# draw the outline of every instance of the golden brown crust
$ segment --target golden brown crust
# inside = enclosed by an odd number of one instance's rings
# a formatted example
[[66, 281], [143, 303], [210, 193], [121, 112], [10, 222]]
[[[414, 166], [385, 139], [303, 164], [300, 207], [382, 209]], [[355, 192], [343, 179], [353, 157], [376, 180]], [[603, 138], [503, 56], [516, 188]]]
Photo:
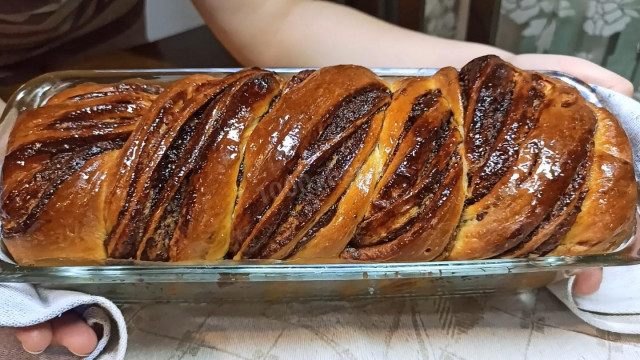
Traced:
[[[112, 158], [133, 130], [138, 120], [150, 105], [155, 97], [154, 92], [132, 85], [125, 87], [114, 85], [79, 86], [60, 95], [43, 107], [25, 112], [20, 115], [10, 137], [3, 169], [2, 215], [3, 239], [18, 262], [31, 262], [42, 258], [65, 257], [93, 259], [104, 258], [103, 238], [98, 240], [104, 229], [102, 221], [102, 200], [95, 204], [90, 201], [102, 198], [102, 184], [105, 173], [113, 166], [104, 164], [101, 159]], [[64, 239], [67, 234], [73, 234], [74, 239]], [[96, 210], [90, 214], [83, 213], [88, 209]], [[105, 87], [110, 89], [108, 94], [102, 93]], [[32, 252], [25, 251], [31, 247]]]
[[331, 220], [331, 210], [345, 192], [370, 154], [377, 140], [382, 122], [382, 113], [388, 104], [389, 96], [387, 86], [368, 69], [356, 66], [336, 66], [324, 68], [306, 75], [304, 79], [289, 86], [271, 112], [264, 117], [251, 135], [245, 156], [243, 178], [234, 215], [231, 251], [238, 258], [285, 258], [291, 254], [307, 232], [317, 230], [312, 228], [327, 214], [323, 220]]
[[613, 251], [631, 236], [635, 221], [635, 211], [637, 199], [637, 194], [630, 145], [626, 135], [615, 118], [607, 110], [592, 106], [598, 118], [597, 128], [594, 138], [594, 156], [587, 183], [588, 192], [581, 206], [581, 210], [571, 228], [556, 248], [547, 255], [577, 255], [602, 253]]
[[300, 250], [291, 255], [292, 259], [312, 258], [319, 259], [337, 259], [353, 236], [359, 223], [362, 221], [371, 199], [376, 181], [379, 177], [382, 157], [378, 149], [374, 149], [371, 155], [364, 164], [338, 204], [335, 214], [330, 223], [318, 230]]
[[67, 102], [77, 102], [83, 100], [104, 98], [118, 94], [127, 93], [142, 93], [150, 95], [159, 95], [169, 84], [154, 83], [147, 81], [134, 81], [136, 80], [113, 84], [102, 84], [88, 83], [80, 84], [60, 92], [51, 97], [46, 103], [46, 105], [52, 105]]
[[237, 195], [237, 180], [240, 165], [242, 161], [247, 140], [261, 116], [268, 111], [273, 99], [280, 94], [281, 81], [274, 73], [260, 72], [239, 82], [219, 100], [213, 113], [219, 117], [212, 121], [217, 121], [218, 134], [212, 143], [208, 145], [209, 149], [196, 172], [189, 180], [181, 213], [170, 245], [171, 249], [170, 258], [174, 261], [200, 259], [221, 259], [227, 252], [229, 247], [232, 215]]
[[374, 261], [430, 260], [439, 255], [446, 247], [458, 222], [464, 199], [464, 168], [462, 158], [462, 109], [456, 71], [452, 68], [445, 68], [430, 78], [417, 78], [405, 79], [397, 84], [391, 104], [387, 112], [379, 146], [384, 155], [381, 160], [384, 165], [383, 174], [375, 189], [372, 202], [349, 247], [341, 254], [343, 258]]
[[[168, 182], [171, 174], [164, 174], [160, 163], [173, 141], [178, 135], [179, 130], [213, 93], [219, 90], [216, 79], [203, 75], [193, 75], [180, 80], [160, 95], [145, 114], [125, 145], [118, 161], [119, 172], [114, 175], [111, 192], [107, 200], [107, 221], [108, 227], [107, 250], [109, 257], [120, 258], [137, 258], [139, 254], [140, 244], [147, 239], [144, 236], [150, 217], [159, 215], [171, 199], [181, 181]], [[157, 203], [155, 209], [150, 208]]]
[[[195, 224], [203, 233], [195, 233], [185, 222], [179, 223], [182, 211], [193, 211], [190, 215], [200, 219], [207, 216], [199, 213], [201, 208], [197, 206], [197, 190], [192, 186], [199, 186], [197, 172], [208, 172], [210, 168], [201, 166], [211, 151], [222, 156], [228, 149], [215, 152], [217, 146], [226, 145], [223, 137], [233, 131], [233, 124], [235, 120], [243, 124], [260, 116], [249, 109], [250, 103], [243, 103], [242, 97], [247, 96], [253, 81], [259, 92], [262, 85], [267, 85], [269, 97], [263, 101], [262, 111], [280, 86], [273, 75], [262, 70], [250, 69], [218, 79], [203, 75], [194, 75], [178, 81], [158, 97], [138, 126], [121, 152], [120, 171], [115, 179], [109, 206], [108, 218], [113, 225], [107, 239], [108, 255], [115, 258], [132, 258], [155, 261], [169, 261], [172, 251], [179, 260], [191, 256], [196, 259], [207, 257], [202, 242], [224, 248], [227, 237], [223, 236], [220, 244], [208, 242], [217, 228], [206, 224]], [[173, 236], [178, 224], [184, 232], [194, 236], [194, 248], [185, 247], [180, 234]], [[218, 204], [227, 208], [233, 198], [227, 198]], [[242, 156], [235, 150], [231, 150], [233, 158]], [[230, 216], [213, 212], [214, 217]], [[254, 101], [265, 94], [258, 94]], [[218, 250], [218, 257], [225, 252]]]
[[[527, 241], [552, 210], [572, 181], [581, 164], [588, 159], [590, 144], [595, 129], [596, 121], [594, 114], [577, 91], [563, 83], [534, 74], [530, 75], [512, 67], [504, 62], [493, 59], [488, 62], [485, 76], [477, 77], [481, 85], [471, 84], [478, 90], [469, 92], [465, 123], [467, 144], [466, 148], [471, 182], [467, 202], [449, 258], [453, 260], [479, 259], [497, 256]], [[511, 143], [506, 147], [512, 155], [512, 165], [496, 166], [490, 163], [494, 153], [505, 143]], [[485, 176], [496, 184], [482, 192], [473, 191], [483, 182], [474, 182], [487, 171], [497, 173], [502, 176]], [[538, 109], [532, 100], [529, 106], [518, 105], [522, 96], [526, 102], [532, 98], [531, 93], [543, 93]], [[514, 89], [506, 93], [513, 94], [498, 101], [491, 97], [504, 92], [504, 86], [509, 88], [515, 85]], [[514, 136], [505, 135], [517, 124], [521, 130]], [[486, 129], [487, 122], [494, 130], [489, 134], [478, 130]]]
[[108, 257], [158, 261], [272, 258], [383, 261], [461, 260], [500, 257], [595, 254], [614, 250], [629, 237], [635, 222], [636, 190], [630, 143], [612, 114], [587, 102], [578, 91], [560, 80], [516, 68], [492, 55], [473, 60], [459, 72], [447, 67], [430, 77], [404, 78], [390, 87], [367, 68], [343, 65], [299, 72], [285, 85], [275, 73], [252, 68], [219, 78], [197, 74], [163, 85], [133, 81], [117, 84], [82, 84], [56, 94], [43, 107], [21, 113], [11, 134], [2, 174], [2, 238], [19, 264], [30, 264], [57, 258], [92, 261]]
[[104, 240], [106, 236], [103, 213], [105, 191], [103, 186], [106, 175], [114, 165], [117, 151], [110, 151], [90, 159], [85, 165], [67, 179], [58, 189], [44, 208], [27, 232], [14, 236], [4, 237], [3, 240], [14, 259], [23, 265], [33, 264], [43, 260], [52, 259], [93, 260], [102, 260], [106, 258], [106, 252], [104, 246]]

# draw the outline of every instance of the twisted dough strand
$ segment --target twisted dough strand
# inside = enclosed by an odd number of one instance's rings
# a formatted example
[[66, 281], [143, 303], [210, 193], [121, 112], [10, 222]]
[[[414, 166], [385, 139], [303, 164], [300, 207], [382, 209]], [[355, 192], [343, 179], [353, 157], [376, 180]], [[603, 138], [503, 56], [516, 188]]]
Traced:
[[422, 261], [601, 253], [614, 250], [630, 236], [635, 222], [636, 189], [629, 141], [611, 113], [589, 103], [573, 88], [563, 82], [541, 74], [523, 71], [491, 55], [473, 60], [459, 71], [446, 67], [433, 76], [400, 79], [389, 86], [368, 69], [348, 64], [300, 72], [287, 81], [272, 72], [251, 68], [220, 78], [199, 74], [161, 85], [134, 81], [118, 84], [83, 84], [57, 94], [44, 106], [21, 114], [11, 134], [3, 171], [2, 214], [3, 240], [18, 263], [29, 264], [55, 257], [97, 261], [108, 257], [160, 261], [235, 259], [334, 259], [370, 261]]

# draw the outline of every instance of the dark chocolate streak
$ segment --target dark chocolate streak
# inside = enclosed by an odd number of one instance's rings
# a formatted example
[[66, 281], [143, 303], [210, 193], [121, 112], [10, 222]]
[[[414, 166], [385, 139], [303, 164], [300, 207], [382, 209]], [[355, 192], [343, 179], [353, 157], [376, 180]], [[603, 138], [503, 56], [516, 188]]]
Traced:
[[[154, 170], [151, 177], [151, 183], [148, 190], [151, 192], [149, 208], [154, 210], [160, 200], [160, 195], [168, 183], [178, 181], [175, 175], [189, 171], [193, 161], [189, 158], [195, 154], [187, 152], [191, 141], [196, 137], [195, 134], [199, 132], [199, 128], [203, 121], [205, 108], [214, 100], [210, 99], [186, 121], [184, 125], [179, 129], [178, 133]], [[155, 212], [151, 210], [149, 216]]]
[[[429, 149], [428, 160], [425, 160], [425, 170], [417, 176], [416, 187], [410, 192], [406, 191], [394, 201], [382, 206], [378, 204], [377, 211], [361, 223], [352, 242], [354, 246], [373, 245], [394, 240], [407, 231], [414, 225], [416, 220], [432, 200], [435, 193], [447, 175], [450, 162], [456, 158], [451, 154], [444, 159], [447, 147], [451, 147], [451, 125], [452, 116], [449, 112], [447, 120], [441, 124], [438, 136], [432, 143], [433, 147]], [[402, 224], [394, 224], [394, 219], [405, 216], [407, 212], [417, 207], [420, 209]], [[376, 238], [381, 235], [379, 229], [391, 230], [384, 237]]]
[[163, 86], [150, 84], [130, 83], [122, 83], [117, 85], [115, 91], [99, 91], [76, 95], [67, 99], [73, 101], [77, 101], [87, 99], [99, 98], [113, 95], [124, 92], [131, 92], [131, 91], [147, 93], [153, 95], [158, 95], [164, 90]]
[[568, 215], [558, 226], [553, 235], [535, 249], [532, 253], [541, 256], [546, 256], [550, 252], [556, 249], [560, 243], [560, 242], [569, 231], [575, 222], [581, 210], [581, 206], [588, 192], [588, 189], [582, 189], [579, 193], [574, 207], [570, 211]]
[[465, 147], [469, 164], [469, 180], [473, 177], [478, 169], [486, 162], [489, 150], [493, 147], [497, 137], [505, 122], [507, 114], [512, 103], [513, 90], [515, 86], [513, 70], [504, 64], [499, 64], [490, 69], [480, 88], [472, 114], [465, 139]]
[[335, 187], [343, 178], [345, 171], [349, 168], [368, 132], [370, 123], [366, 123], [346, 140], [329, 158], [314, 171], [300, 178], [297, 189], [301, 190], [287, 213], [281, 221], [283, 223], [278, 230], [273, 242], [269, 242], [261, 253], [261, 257], [268, 257], [276, 252], [283, 246], [289, 243], [296, 234], [317, 215], [325, 201], [333, 191]]
[[[162, 205], [167, 196], [173, 198], [172, 194], [165, 193], [171, 184], [180, 185], [179, 181], [189, 173], [200, 152], [193, 148], [195, 144], [191, 144], [192, 139], [198, 143], [202, 142], [202, 133], [207, 121], [202, 121], [204, 112], [219, 94], [219, 92], [211, 97], [197, 110], [191, 116], [182, 126], [153, 171], [149, 181], [145, 186], [145, 195], [143, 201], [137, 203], [127, 225], [127, 236], [121, 243], [120, 251], [110, 256], [121, 258], [131, 258], [135, 257], [139, 246], [142, 241], [150, 219], [157, 210], [157, 206]], [[155, 244], [163, 239], [156, 239]]]
[[[395, 146], [387, 160], [387, 162], [384, 166], [385, 170], [389, 163], [395, 156], [401, 143], [409, 131], [414, 125], [416, 121], [422, 117], [440, 101], [442, 97], [439, 89], [435, 90], [429, 90], [428, 92], [417, 97], [413, 104], [402, 131], [399, 135]], [[399, 91], [400, 95], [403, 95], [404, 91]], [[399, 94], [394, 94], [395, 96]]]
[[[44, 128], [47, 130], [83, 130], [108, 129], [124, 125], [132, 124], [138, 117], [134, 112], [139, 107], [134, 100], [122, 100], [114, 102], [96, 105], [71, 111], [59, 117]], [[114, 119], [106, 120], [96, 121], [96, 117], [103, 117], [110, 114], [117, 115]]]
[[472, 90], [473, 85], [477, 83], [479, 79], [487, 69], [487, 65], [492, 61], [498, 60], [498, 57], [491, 55], [487, 55], [473, 60], [464, 66], [459, 73], [459, 80], [462, 92], [461, 91], [461, 96], [464, 113], [467, 113], [468, 107], [469, 96]]
[[[382, 238], [376, 241], [374, 246], [380, 244], [392, 241], [409, 231], [418, 221], [424, 218], [424, 214], [427, 209], [431, 208], [435, 197], [440, 187], [445, 186], [450, 188], [454, 185], [448, 184], [444, 184], [445, 179], [457, 163], [456, 160], [461, 156], [456, 152], [449, 156], [449, 159], [445, 162], [446, 166], [443, 168], [438, 168], [435, 163], [431, 162], [428, 171], [423, 179], [426, 180], [412, 198], [412, 207], [419, 207], [418, 212], [409, 218], [399, 227], [395, 229]], [[437, 206], [439, 208], [441, 204]]]
[[312, 144], [302, 153], [301, 158], [307, 160], [316, 155], [326, 143], [333, 139], [338, 138], [358, 120], [374, 109], [375, 113], [385, 110], [388, 105], [384, 105], [384, 108], [380, 108], [382, 101], [388, 97], [388, 92], [383, 90], [377, 87], [365, 88], [360, 90], [350, 97], [344, 100], [333, 114], [333, 117], [330, 123]]
[[[581, 210], [581, 206], [589, 190], [585, 185], [588, 177], [588, 173], [591, 167], [593, 159], [593, 151], [587, 159], [586, 158], [580, 166], [567, 190], [560, 199], [550, 214], [547, 222], [559, 216], [564, 212], [569, 211], [568, 215], [557, 227], [553, 235], [534, 250], [533, 253], [543, 256], [552, 251], [559, 245], [560, 241], [568, 232], [575, 222], [576, 219]], [[566, 208], [575, 198], [576, 202], [572, 208]], [[593, 148], [593, 144], [591, 144], [590, 148]]]
[[169, 244], [175, 230], [179, 222], [180, 212], [187, 190], [188, 181], [183, 181], [167, 206], [152, 234], [147, 240], [145, 247], [141, 253], [140, 260], [153, 261], [169, 261]]
[[[455, 245], [455, 240], [457, 236], [459, 229], [457, 225], [454, 231], [453, 231], [444, 248], [438, 256], [432, 260], [436, 261], [440, 261], [447, 258]], [[450, 194], [451, 190], [456, 185], [460, 178], [453, 177], [447, 186], [446, 191], [445, 197], [441, 197], [438, 201], [442, 203], [448, 199]], [[452, 167], [460, 167], [463, 156], [457, 150], [454, 154], [453, 160]], [[440, 208], [439, 206], [433, 209], [430, 209], [430, 212], [436, 211]], [[460, 214], [460, 218], [462, 218], [462, 211]], [[460, 220], [458, 220], [458, 224], [460, 224]]]
[[[159, 191], [155, 186], [149, 186], [145, 183], [145, 198], [143, 202], [144, 206], [136, 205], [132, 211], [131, 219], [125, 224], [126, 230], [126, 236], [122, 240], [118, 242], [109, 255], [111, 258], [134, 258], [143, 235], [146, 222], [151, 215], [151, 202], [149, 199], [158, 195]], [[135, 186], [147, 165], [144, 161], [137, 162], [132, 170], [132, 174], [127, 191], [126, 197], [122, 207], [119, 212], [116, 223], [113, 227], [111, 232], [105, 239], [105, 244], [109, 244], [113, 240], [114, 232], [121, 224], [133, 201]], [[146, 134], [142, 134], [142, 139], [138, 140], [140, 144], [147, 144], [151, 142], [150, 138], [156, 131], [156, 129], [164, 123], [165, 113], [174, 107], [175, 104], [185, 100], [187, 95], [185, 91], [180, 91], [171, 97], [159, 110]], [[181, 130], [184, 136], [190, 130]], [[153, 184], [159, 183], [152, 178], [150, 182]], [[178, 134], [177, 139], [180, 144], [180, 137]], [[166, 154], [164, 154], [162, 159], [166, 159]], [[160, 183], [163, 186], [167, 184]]]
[[[416, 123], [415, 118], [411, 122], [415, 124], [412, 130], [416, 134], [417, 142], [410, 152], [404, 157], [402, 164], [396, 169], [392, 178], [382, 187], [373, 203], [373, 211], [379, 211], [388, 207], [400, 196], [407, 191], [422, 178], [423, 178], [434, 158], [438, 153], [439, 149], [449, 136], [450, 129], [449, 129], [453, 116], [452, 112], [449, 109], [441, 118], [435, 127], [430, 127], [434, 123], [429, 119]], [[434, 115], [429, 113], [430, 107], [422, 109], [423, 113], [411, 112], [410, 119], [424, 116], [428, 117]], [[394, 156], [402, 143], [399, 139], [393, 152]], [[430, 105], [435, 105], [435, 102]]]
[[[360, 225], [352, 242], [354, 246], [363, 245], [377, 236], [378, 229], [389, 227], [391, 231], [383, 237], [375, 240], [374, 245], [394, 240], [412, 227], [420, 214], [431, 201], [438, 187], [446, 174], [446, 168], [438, 168], [438, 162], [434, 160], [442, 150], [443, 145], [450, 138], [453, 115], [449, 108], [446, 112], [433, 114], [434, 107], [442, 100], [440, 90], [426, 92], [415, 99], [402, 132], [384, 168], [385, 170], [396, 155], [406, 136], [410, 131], [414, 133], [416, 138], [416, 143], [410, 152], [406, 154], [401, 165], [397, 168], [389, 181], [382, 186], [372, 204], [373, 215], [363, 221]], [[392, 221], [410, 209], [420, 207], [418, 212], [401, 224], [394, 224], [394, 229], [388, 221]], [[407, 198], [409, 192], [416, 184], [420, 185]], [[438, 114], [440, 118], [434, 118]]]
[[497, 137], [493, 147], [488, 152], [487, 160], [479, 167], [471, 180], [472, 189], [465, 203], [471, 206], [489, 193], [497, 183], [514, 165], [519, 155], [521, 143], [526, 137], [531, 129], [535, 127], [539, 119], [538, 113], [544, 94], [538, 91], [535, 87], [531, 86], [525, 94], [514, 94], [513, 105], [509, 110], [510, 114]]
[[[412, 238], [420, 237], [427, 228], [426, 226], [414, 226], [421, 224], [426, 224], [435, 217], [437, 212], [441, 209], [443, 205], [449, 198], [453, 188], [458, 184], [459, 178], [454, 174], [461, 166], [461, 156], [456, 148], [447, 159], [441, 159], [439, 166], [435, 166], [432, 173], [433, 177], [426, 178], [424, 186], [428, 188], [429, 193], [420, 204], [420, 211], [416, 215], [412, 217], [399, 228], [393, 231], [383, 238], [373, 243], [366, 246], [358, 246], [358, 244], [352, 243], [346, 248], [341, 256], [343, 258], [366, 260], [373, 260], [386, 253], [388, 254], [397, 251], [403, 246], [402, 242], [392, 242], [402, 236], [408, 234]], [[429, 247], [425, 249], [425, 253], [430, 253], [434, 250]], [[446, 247], [452, 247], [451, 237]], [[383, 248], [388, 244], [391, 248]], [[453, 142], [449, 142], [448, 145], [453, 145]]]
[[[384, 101], [390, 97], [388, 91], [376, 86], [362, 89], [338, 103], [326, 116], [332, 120], [329, 124], [313, 143], [303, 151], [300, 157], [303, 161], [313, 161], [295, 181], [294, 190], [287, 193], [280, 205], [275, 211], [274, 219], [260, 228], [243, 253], [243, 257], [265, 257], [276, 252], [275, 248], [281, 246], [283, 241], [277, 242], [268, 249], [264, 249], [265, 245], [270, 241], [274, 233], [286, 218], [297, 196], [301, 195], [298, 189], [306, 189], [305, 179], [313, 179], [318, 167], [322, 167], [323, 163], [347, 143], [349, 138], [353, 138], [353, 135], [344, 136], [345, 132], [357, 121], [370, 112], [370, 116], [364, 124], [368, 124], [371, 118], [388, 107], [388, 102]], [[334, 144], [334, 148], [322, 150], [331, 139], [341, 139], [338, 143]], [[264, 208], [263, 214], [271, 207], [273, 200], [280, 194], [270, 194], [271, 198]], [[259, 208], [254, 202], [244, 210], [255, 211]], [[295, 165], [288, 170], [288, 177], [296, 169]], [[265, 202], [264, 197], [259, 197], [259, 201]], [[354, 156], [357, 149], [353, 149]], [[336, 185], [333, 181], [332, 187]]]
[[64, 113], [44, 126], [41, 130], [46, 131], [57, 131], [62, 135], [51, 138], [45, 138], [34, 142], [22, 144], [11, 152], [7, 157], [11, 161], [40, 154], [56, 154], [60, 152], [72, 152], [100, 141], [126, 141], [130, 135], [134, 124], [148, 105], [146, 101], [131, 94], [133, 99], [126, 99], [120, 98], [116, 101], [97, 105], [82, 107], [82, 104], [76, 104], [79, 108]]
[[3, 204], [3, 216], [6, 222], [2, 230], [4, 236], [12, 236], [26, 231], [35, 221], [43, 209], [61, 185], [65, 181], [85, 164], [90, 159], [107, 151], [119, 149], [123, 146], [124, 141], [100, 142], [72, 152], [61, 153], [53, 156], [34, 176], [24, 183], [18, 185], [8, 194]]
[[[189, 182], [192, 175], [203, 167], [207, 153], [223, 138], [228, 121], [244, 111], [257, 100], [256, 94], [263, 93], [276, 81], [275, 77], [263, 78], [264, 74], [253, 71], [246, 72], [232, 75], [221, 82], [209, 81], [198, 85], [193, 91], [196, 97], [184, 100], [184, 91], [174, 95], [159, 112], [149, 133], [166, 117], [178, 116], [163, 114], [175, 104], [182, 101], [198, 101], [198, 108], [182, 123], [153, 170], [133, 208], [129, 209], [129, 202], [139, 178], [139, 173], [146, 170], [143, 157], [150, 154], [153, 147], [158, 145], [154, 139], [141, 142], [150, 147], [141, 152], [127, 196], [127, 200], [120, 212], [118, 222], [114, 228], [123, 227], [122, 231], [115, 234], [113, 229], [107, 241], [117, 241], [110, 255], [117, 258], [134, 258], [140, 251], [140, 256], [146, 260], [163, 261], [168, 260], [169, 246], [184, 206], [192, 206], [194, 193], [189, 187]], [[125, 215], [130, 210], [130, 217], [125, 224], [121, 224]], [[224, 108], [219, 106], [223, 102]], [[187, 214], [189, 209], [184, 209]]]
[[111, 141], [124, 143], [131, 134], [130, 130], [125, 132], [115, 132], [111, 133], [84, 137], [60, 138], [54, 141], [38, 142], [27, 144], [16, 149], [6, 156], [5, 162], [12, 162], [19, 161], [26, 158], [40, 154], [45, 154], [54, 155], [63, 152], [65, 153], [70, 152], [80, 151], [84, 148], [99, 142], [104, 142]]
[[312, 74], [316, 71], [314, 70], [303, 70], [294, 75], [286, 84], [283, 92], [285, 93], [300, 84], [305, 80]]
[[[552, 235], [536, 248], [531, 251], [532, 254], [543, 255], [553, 250], [558, 246], [560, 241], [572, 226], [581, 210], [581, 205], [588, 191], [585, 186], [593, 158], [593, 141], [588, 146], [589, 154], [581, 163], [577, 169], [568, 187], [542, 221], [523, 241], [512, 248], [496, 256], [497, 258], [510, 255], [523, 248], [537, 233], [551, 222], [566, 213], [569, 213], [564, 220], [557, 224]], [[569, 207], [574, 200], [576, 200], [573, 206]], [[526, 253], [521, 256], [527, 256]]]
[[[293, 158], [286, 164], [287, 168], [282, 171], [282, 175], [272, 182], [263, 184], [264, 190], [260, 196], [249, 202], [245, 208], [241, 210], [247, 218], [255, 220], [243, 229], [247, 233], [242, 240], [244, 242], [259, 221], [271, 207], [273, 202], [278, 196], [286, 181], [296, 169], [299, 160], [313, 160], [312, 164], [307, 164], [307, 168], [301, 176], [307, 174], [322, 163], [345, 140], [343, 132], [359, 119], [369, 112], [372, 112], [371, 116], [386, 109], [389, 104], [383, 100], [390, 98], [388, 90], [376, 86], [361, 89], [337, 103], [325, 116], [326, 120], [331, 120], [322, 132], [302, 153], [298, 158]], [[258, 251], [268, 239], [261, 235], [259, 241], [252, 240], [245, 251], [246, 257], [253, 257], [254, 252]], [[282, 203], [285, 209], [289, 207], [297, 193], [290, 191], [285, 197]], [[275, 225], [273, 221], [261, 228], [260, 233], [272, 233], [279, 224], [279, 220]], [[334, 149], [327, 149], [320, 151], [333, 138], [342, 139], [333, 145]], [[282, 219], [282, 214], [279, 208], [275, 218]], [[296, 183], [293, 188], [300, 189], [300, 184]]]
[[305, 234], [299, 241], [296, 245], [293, 250], [289, 255], [289, 257], [299, 252], [305, 245], [311, 241], [316, 234], [326, 226], [331, 223], [337, 212], [338, 206], [342, 197], [338, 201], [327, 210], [318, 220]]
[[[272, 111], [275, 105], [279, 100], [281, 96], [283, 90], [279, 90], [278, 92], [271, 101], [265, 113], [261, 115], [257, 122], [261, 121], [264, 117]], [[240, 155], [243, 157], [241, 161], [240, 162], [238, 174], [236, 180], [236, 188], [239, 188], [243, 178], [244, 174], [244, 152]], [[236, 204], [238, 199], [236, 196]], [[235, 211], [235, 207], [234, 205], [234, 209]]]
[[[121, 209], [118, 213], [118, 217], [115, 225], [113, 226], [112, 231], [105, 239], [105, 245], [107, 245], [112, 241], [113, 233], [122, 222], [130, 206], [133, 202], [133, 198], [135, 190], [134, 184], [138, 183], [138, 179], [144, 170], [145, 163], [141, 161], [136, 163], [132, 170], [132, 175], [127, 189], [126, 198]], [[185, 100], [187, 95], [185, 91], [180, 91], [167, 100], [159, 110], [154, 119], [147, 132], [141, 135], [141, 139], [138, 140], [139, 144], [146, 144], [150, 142], [150, 138], [164, 122], [165, 113], [169, 111], [175, 104]], [[110, 252], [109, 256], [113, 258], [123, 258], [125, 254], [130, 254], [135, 253], [135, 247], [138, 240], [128, 237], [118, 245]], [[136, 150], [136, 147], [131, 147], [126, 154], [121, 155], [128, 157], [133, 156], [132, 152]]]
[[[263, 99], [266, 93], [273, 87], [276, 82], [275, 77], [270, 76], [265, 80], [262, 76], [258, 76], [251, 79], [247, 80], [230, 94], [228, 98], [224, 94], [218, 99], [214, 100], [206, 111], [204, 116], [209, 122], [213, 121], [217, 123], [208, 140], [202, 153], [198, 158], [192, 172], [194, 174], [201, 172], [206, 163], [205, 161], [208, 151], [213, 150], [226, 134], [225, 129], [233, 119], [257, 102]], [[182, 212], [182, 215], [176, 213], [175, 217], [182, 216], [181, 229], [187, 229], [191, 219], [192, 209], [196, 201], [196, 197], [199, 189], [185, 187], [184, 203], [181, 208], [176, 208], [170, 211]], [[170, 233], [165, 233], [169, 238], [162, 242], [163, 247], [161, 251], [164, 254], [169, 252], [168, 248], [175, 226]], [[221, 101], [226, 101], [224, 110], [216, 113], [217, 117], [213, 118], [214, 113], [219, 105]], [[271, 102], [266, 112], [259, 117], [258, 122], [270, 111], [275, 103], [276, 96]], [[238, 176], [236, 180], [236, 187], [239, 186], [242, 176], [243, 171], [241, 162]], [[183, 183], [190, 183], [191, 176], [184, 178]], [[166, 217], [171, 215], [163, 215]], [[238, 154], [242, 156], [245, 154]]]

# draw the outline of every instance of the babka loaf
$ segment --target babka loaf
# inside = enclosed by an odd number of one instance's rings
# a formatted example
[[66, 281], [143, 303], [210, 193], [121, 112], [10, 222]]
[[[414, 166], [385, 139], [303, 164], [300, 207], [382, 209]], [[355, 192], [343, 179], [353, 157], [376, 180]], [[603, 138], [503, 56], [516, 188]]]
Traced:
[[387, 84], [366, 67], [341, 65], [300, 72], [287, 81], [275, 73], [251, 68], [223, 77], [192, 75], [171, 83], [151, 84], [136, 80], [117, 84], [85, 84], [60, 92], [41, 107], [20, 114], [10, 136], [2, 173], [2, 234], [5, 245], [18, 263], [31, 264], [47, 259], [103, 260], [108, 258], [165, 261], [236, 259], [337, 259], [367, 261], [427, 261], [606, 253], [616, 249], [630, 236], [635, 223], [636, 188], [629, 141], [614, 116], [586, 101], [576, 89], [561, 81], [542, 74], [520, 70], [492, 55], [473, 60], [459, 71], [446, 67], [430, 77], [409, 77]]

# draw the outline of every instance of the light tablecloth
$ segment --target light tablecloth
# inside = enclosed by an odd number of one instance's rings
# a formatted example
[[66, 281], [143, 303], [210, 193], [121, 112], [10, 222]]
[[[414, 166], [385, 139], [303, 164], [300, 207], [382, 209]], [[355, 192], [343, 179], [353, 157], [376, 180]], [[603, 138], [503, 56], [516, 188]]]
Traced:
[[[622, 335], [599, 330], [585, 323], [572, 313], [546, 289], [530, 292], [506, 295], [441, 298], [414, 300], [405, 299], [347, 302], [314, 302], [278, 304], [245, 303], [194, 305], [151, 304], [145, 305], [126, 305], [122, 307], [129, 331], [128, 360], [194, 360], [255, 359], [272, 360], [303, 359], [436, 359], [444, 360], [480, 359], [583, 359], [587, 360], [618, 359], [640, 359], [640, 335]], [[22, 350], [6, 329], [0, 329], [0, 343]], [[60, 351], [31, 358], [46, 360], [68, 360], [67, 356]]]

